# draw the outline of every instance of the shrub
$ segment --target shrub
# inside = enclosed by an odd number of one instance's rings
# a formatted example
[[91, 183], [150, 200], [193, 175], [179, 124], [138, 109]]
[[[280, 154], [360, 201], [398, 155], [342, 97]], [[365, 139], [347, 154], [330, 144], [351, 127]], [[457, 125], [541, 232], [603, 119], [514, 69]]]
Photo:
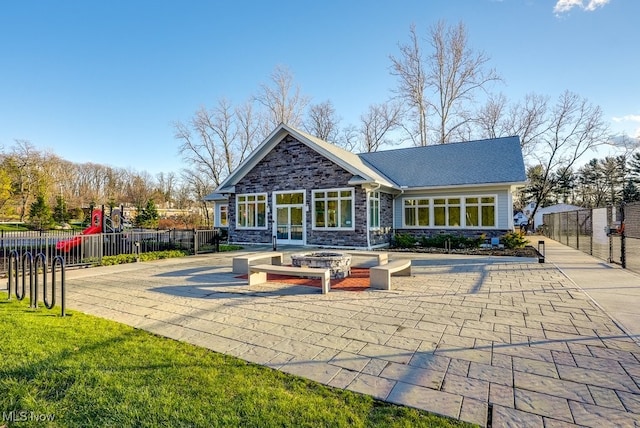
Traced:
[[409, 234], [395, 234], [393, 238], [393, 245], [398, 248], [411, 248], [415, 246], [417, 242], [416, 238]]
[[[167, 251], [159, 251], [139, 254], [140, 261], [149, 261], [170, 258], [183, 257], [187, 255], [186, 252], [179, 250], [171, 250]], [[120, 264], [133, 263], [137, 261], [137, 256], [134, 254], [122, 254], [114, 256], [103, 256], [100, 264], [103, 266], [107, 266]]]
[[446, 242], [449, 241], [452, 248], [478, 248], [483, 243], [485, 238], [484, 235], [476, 238], [469, 238], [462, 235], [442, 234], [438, 234], [428, 237], [424, 235], [421, 239], [421, 245], [425, 247], [445, 248]]
[[506, 248], [510, 249], [523, 248], [527, 245], [528, 242], [524, 235], [516, 232], [512, 232], [503, 236], [502, 240]]

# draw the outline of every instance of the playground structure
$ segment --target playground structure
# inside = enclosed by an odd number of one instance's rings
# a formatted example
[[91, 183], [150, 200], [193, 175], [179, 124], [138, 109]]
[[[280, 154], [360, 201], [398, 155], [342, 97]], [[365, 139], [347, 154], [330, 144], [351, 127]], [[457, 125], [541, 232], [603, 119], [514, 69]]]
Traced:
[[69, 239], [59, 241], [56, 245], [56, 250], [63, 252], [68, 252], [82, 244], [84, 236], [105, 233], [118, 233], [122, 232], [124, 224], [122, 212], [122, 209], [113, 209], [110, 215], [105, 214], [104, 206], [100, 209], [94, 209], [91, 214], [91, 220], [89, 226], [80, 233], [80, 234]]

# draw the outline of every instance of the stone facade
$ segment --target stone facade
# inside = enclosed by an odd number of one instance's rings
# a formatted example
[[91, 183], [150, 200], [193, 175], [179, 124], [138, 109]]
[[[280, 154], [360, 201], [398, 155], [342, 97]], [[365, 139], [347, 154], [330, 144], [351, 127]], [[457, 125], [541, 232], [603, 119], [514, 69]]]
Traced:
[[445, 234], [457, 236], [463, 236], [467, 238], [477, 238], [483, 235], [487, 238], [501, 237], [508, 233], [513, 232], [513, 230], [499, 229], [464, 229], [458, 228], [454, 229], [452, 228], [448, 229], [444, 228], [442, 229], [397, 229], [393, 232], [396, 234], [405, 234], [413, 236], [419, 239], [424, 236], [429, 237], [436, 235]]
[[[304, 211], [306, 230], [306, 245], [346, 247], [367, 247], [366, 222], [366, 191], [360, 186], [351, 186], [347, 184], [353, 175], [289, 135], [281, 141], [249, 172], [235, 185], [235, 194], [229, 195], [229, 238], [231, 242], [252, 243], [273, 243], [271, 223], [273, 212], [272, 192], [305, 190], [305, 205], [310, 208]], [[334, 188], [354, 188], [354, 230], [312, 230], [312, 190], [333, 189]], [[267, 193], [268, 217], [266, 228], [259, 230], [237, 229], [235, 224], [236, 212], [236, 195], [247, 193]], [[387, 222], [385, 209], [385, 223], [391, 224], [391, 218]]]

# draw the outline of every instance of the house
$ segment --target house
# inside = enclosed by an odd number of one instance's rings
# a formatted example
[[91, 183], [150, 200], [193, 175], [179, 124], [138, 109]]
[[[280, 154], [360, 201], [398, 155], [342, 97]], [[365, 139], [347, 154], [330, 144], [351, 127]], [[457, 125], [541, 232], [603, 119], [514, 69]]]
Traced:
[[527, 225], [529, 221], [529, 219], [527, 215], [526, 215], [522, 212], [517, 212], [514, 216], [514, 225], [516, 226], [520, 226]]
[[237, 243], [276, 243], [333, 247], [372, 248], [388, 245], [393, 233], [407, 233], [418, 236], [440, 233], [459, 233], [471, 236], [499, 236], [513, 230], [513, 193], [525, 184], [526, 175], [518, 136], [432, 146], [407, 148], [361, 154], [355, 154], [281, 123], [205, 200], [214, 202], [216, 226], [221, 226], [220, 219], [227, 218], [229, 241]]
[[544, 214], [549, 214], [554, 213], [574, 211], [584, 209], [581, 207], [569, 204], [562, 203], [544, 207], [542, 207], [537, 210], [534, 217], [534, 227], [539, 227], [544, 224], [543, 218]]

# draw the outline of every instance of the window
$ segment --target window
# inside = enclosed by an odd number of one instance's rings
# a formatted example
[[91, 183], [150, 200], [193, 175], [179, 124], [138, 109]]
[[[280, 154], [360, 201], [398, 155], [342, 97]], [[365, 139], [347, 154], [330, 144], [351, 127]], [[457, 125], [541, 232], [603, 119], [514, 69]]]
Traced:
[[220, 212], [219, 226], [224, 227], [228, 226], [228, 206], [226, 205], [222, 205], [221, 204], [219, 214]]
[[404, 199], [404, 206], [405, 226], [430, 226], [430, 199]]
[[267, 196], [265, 192], [260, 194], [241, 194], [237, 196], [236, 222], [237, 228], [266, 228], [266, 200]]
[[331, 189], [327, 190], [313, 190], [313, 204], [314, 210], [313, 229], [345, 229], [354, 230], [353, 220], [354, 214], [354, 196], [353, 189]]
[[451, 227], [461, 227], [461, 222], [460, 215], [461, 213], [460, 198], [437, 198], [433, 199], [434, 209], [434, 226]]
[[375, 192], [370, 193], [369, 198], [369, 225], [371, 229], [376, 229], [380, 228], [380, 192], [375, 191]]
[[496, 204], [495, 201], [495, 197], [482, 197], [480, 202], [480, 206], [482, 214], [481, 217], [482, 221], [481, 226], [491, 227], [495, 226], [495, 208]]
[[496, 196], [474, 196], [472, 197], [444, 197], [416, 199], [403, 199], [404, 227], [447, 227], [451, 228], [462, 227], [496, 227]]

